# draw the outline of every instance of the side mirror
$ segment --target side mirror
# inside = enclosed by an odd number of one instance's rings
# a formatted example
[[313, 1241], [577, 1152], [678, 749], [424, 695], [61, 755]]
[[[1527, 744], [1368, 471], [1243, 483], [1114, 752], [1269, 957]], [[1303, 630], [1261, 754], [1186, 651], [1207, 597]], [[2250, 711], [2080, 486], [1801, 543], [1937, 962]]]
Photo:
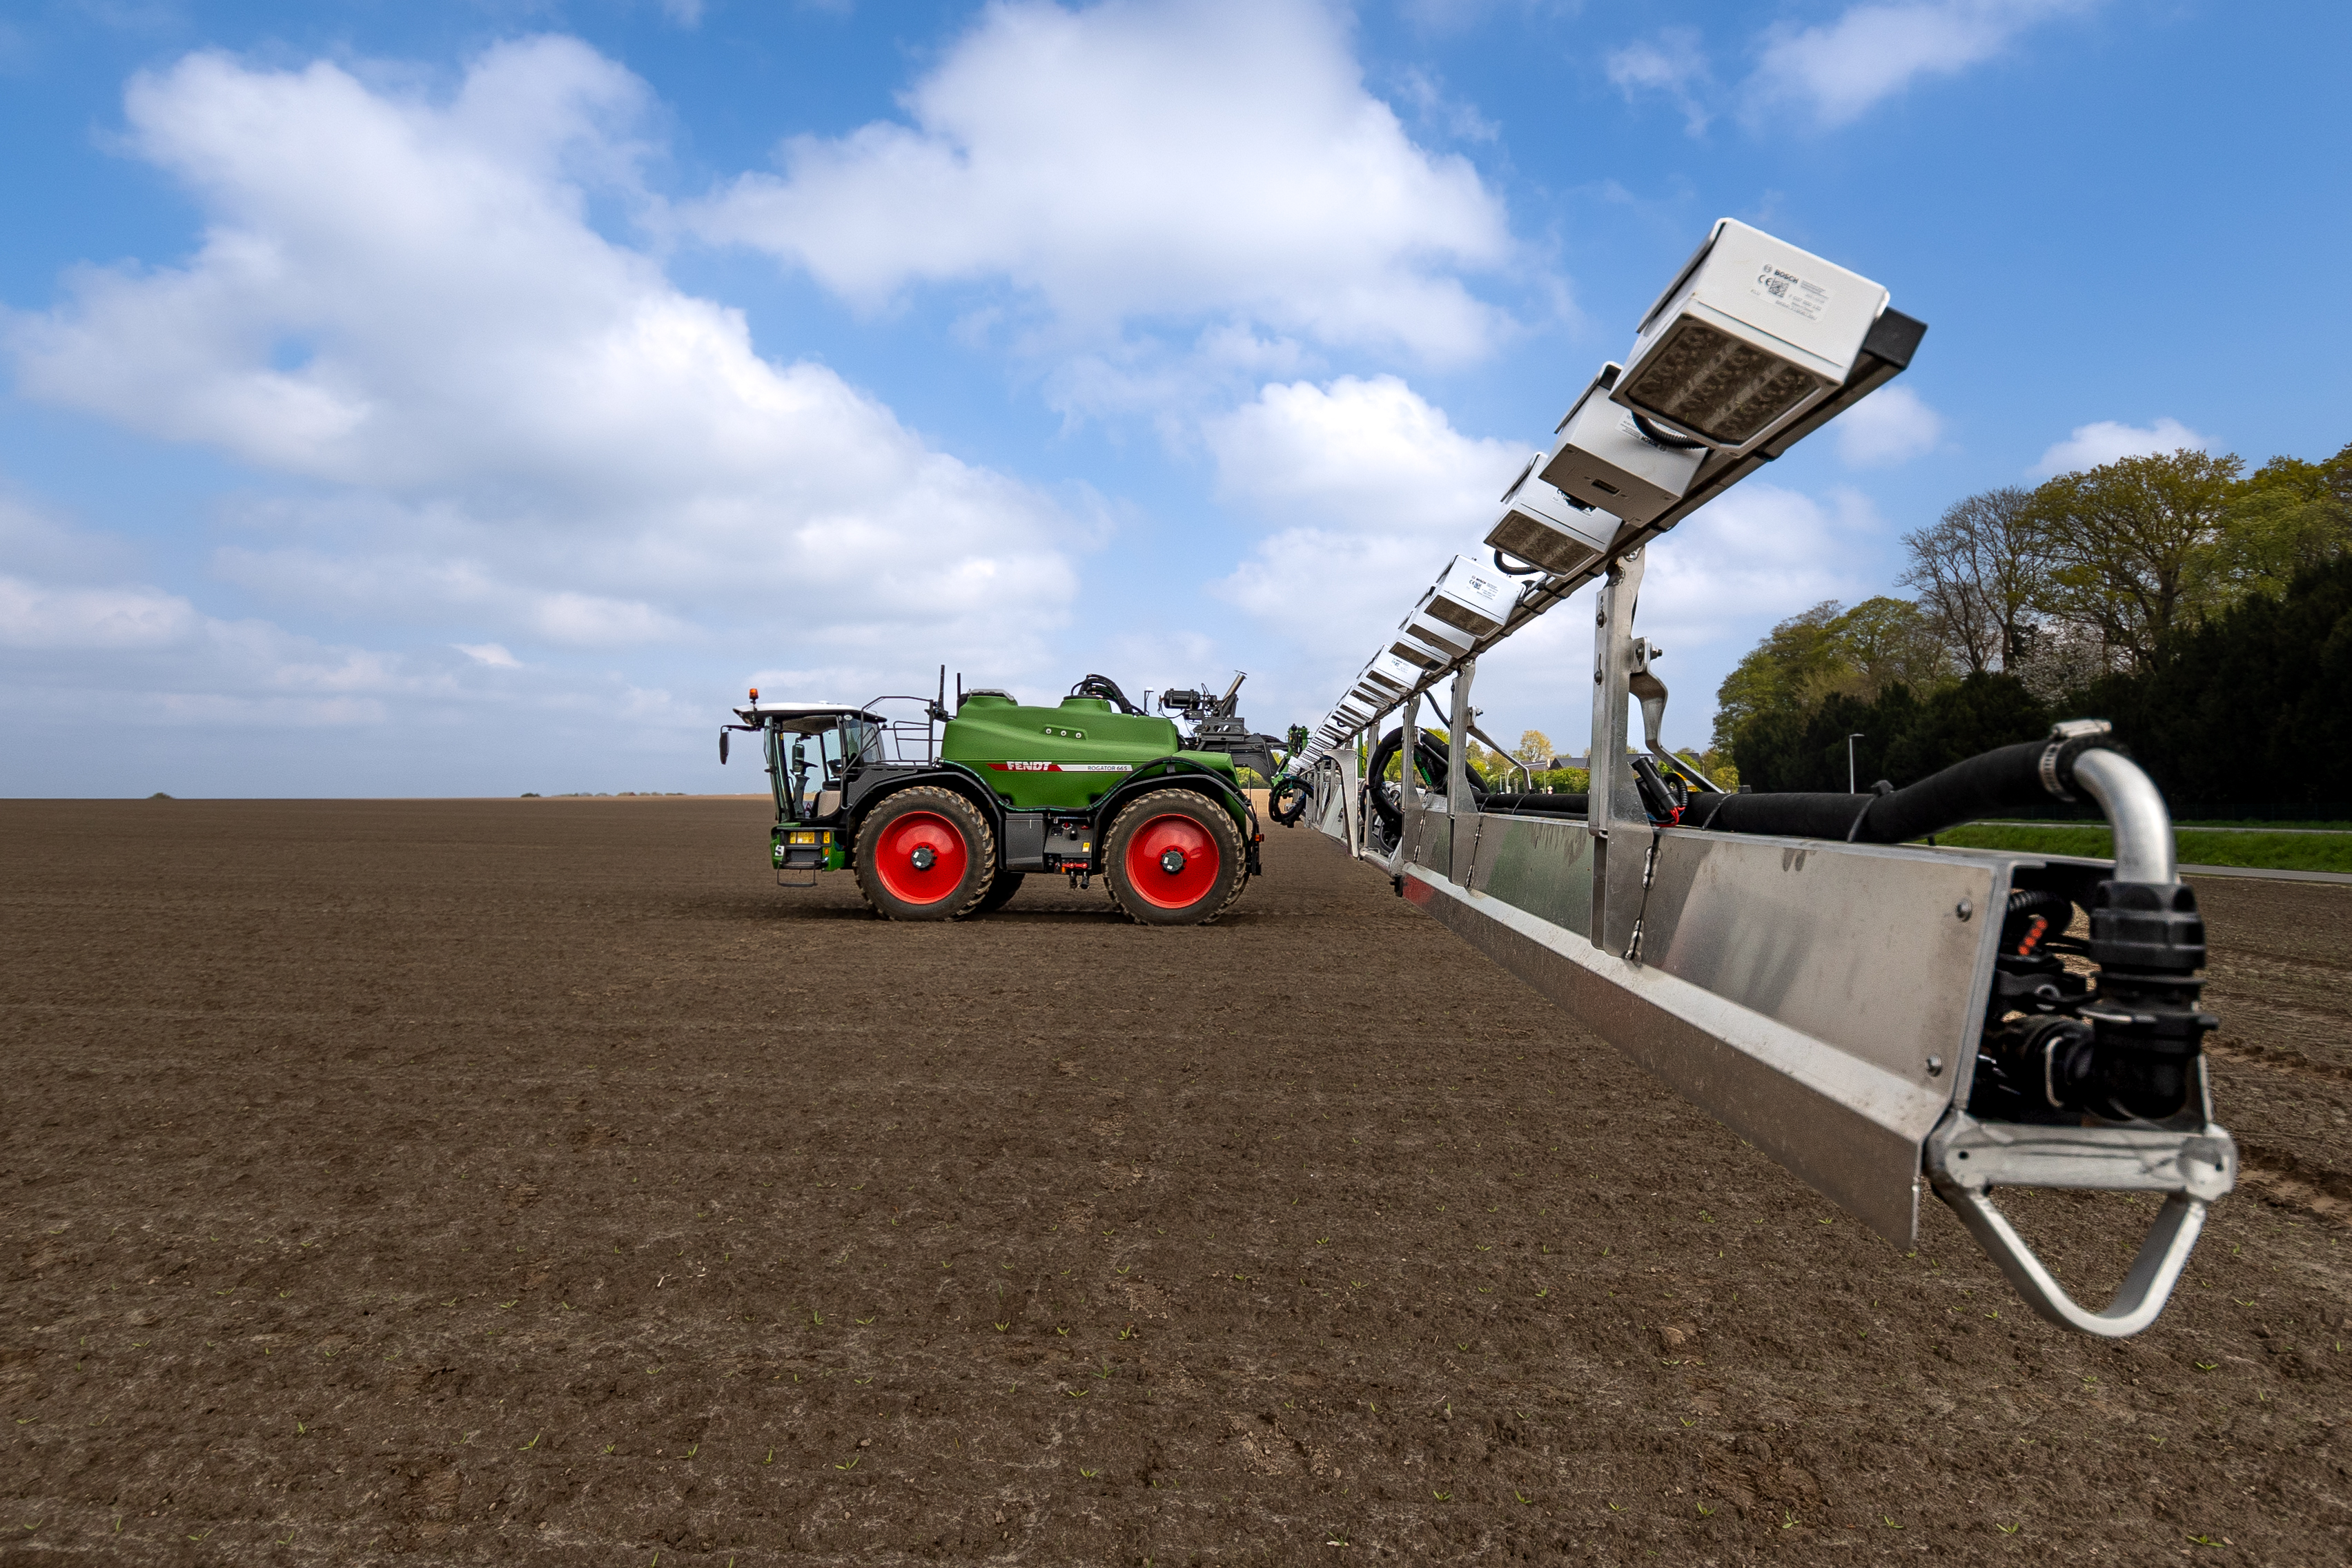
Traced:
[[722, 765], [727, 764], [730, 750], [730, 733], [723, 727], [719, 738], [719, 759]]

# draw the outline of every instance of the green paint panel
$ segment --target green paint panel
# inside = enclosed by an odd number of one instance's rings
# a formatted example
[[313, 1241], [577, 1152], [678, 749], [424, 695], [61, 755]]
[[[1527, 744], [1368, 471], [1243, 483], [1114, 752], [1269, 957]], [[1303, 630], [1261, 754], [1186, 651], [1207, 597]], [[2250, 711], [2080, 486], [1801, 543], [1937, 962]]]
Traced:
[[1071, 696], [1054, 708], [1023, 706], [994, 695], [972, 695], [944, 728], [941, 758], [970, 767], [1017, 809], [1087, 810], [1139, 765], [1172, 755], [1210, 767], [1230, 781], [1235, 776], [1230, 758], [1221, 753], [1182, 752], [1176, 724], [1164, 718], [1118, 713], [1103, 699]]

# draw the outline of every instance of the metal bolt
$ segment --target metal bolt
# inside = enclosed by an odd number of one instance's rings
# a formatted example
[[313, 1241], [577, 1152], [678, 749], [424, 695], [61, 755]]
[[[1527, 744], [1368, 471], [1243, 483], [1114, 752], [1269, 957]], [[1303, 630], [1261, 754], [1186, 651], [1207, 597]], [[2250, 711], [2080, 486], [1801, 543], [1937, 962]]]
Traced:
[[1603, 674], [1601, 670], [1596, 668], [1593, 675], [1593, 679], [1595, 684], [1601, 684], [1603, 680]]
[[1926, 1065], [1927, 1072], [1930, 1077], [1939, 1076], [1943, 1068], [1943, 1061], [1940, 1057], [1931, 1055], [1927, 1058]]
[[1961, 900], [1956, 907], [1956, 914], [1960, 921], [1967, 921], [1971, 918], [1974, 911], [1973, 902], [1968, 900]]

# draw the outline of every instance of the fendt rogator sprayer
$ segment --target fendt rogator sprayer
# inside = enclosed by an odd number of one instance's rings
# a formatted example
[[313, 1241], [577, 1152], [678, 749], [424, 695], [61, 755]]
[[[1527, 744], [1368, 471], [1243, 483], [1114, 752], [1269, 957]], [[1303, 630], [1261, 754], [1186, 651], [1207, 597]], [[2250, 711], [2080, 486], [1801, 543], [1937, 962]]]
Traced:
[[[2101, 721], [2074, 721], [1910, 784], [1857, 795], [1725, 793], [1661, 742], [1667, 691], [1632, 626], [1650, 542], [1906, 369], [1925, 331], [1873, 282], [1746, 226], [1725, 219], [1643, 320], [1625, 364], [1605, 364], [1505, 495], [1481, 558], [1456, 556], [1290, 764], [1307, 821], [1391, 875], [1401, 894], [1562, 1005], [1617, 1048], [1900, 1247], [1916, 1245], [1922, 1187], [1947, 1203], [2039, 1314], [2078, 1331], [2122, 1337], [2155, 1321], [2186, 1265], [2210, 1205], [2233, 1188], [2237, 1152], [2213, 1115], [2200, 1039], [2217, 1022], [2198, 1007], [2205, 936], [2192, 892], [2178, 879], [2166, 803]], [[1589, 795], [1493, 789], [1465, 764], [1477, 658], [1588, 583], [1598, 583]], [[2112, 1302], [2096, 1311], [2074, 1301], [1994, 1205], [2000, 1187], [2150, 1192], [2163, 1202]], [[2087, 796], [2114, 828], [2115, 861], [1931, 847], [1916, 841], [1975, 817]], [[1420, 703], [1449, 678], [1449, 721], [1440, 733], [1422, 730]], [[1643, 745], [1631, 746], [1629, 701], [1640, 700]]]
[[[867, 904], [890, 920], [950, 920], [986, 914], [1005, 905], [1031, 873], [1064, 873], [1076, 888], [1101, 875], [1116, 905], [1139, 924], [1198, 924], [1215, 920], [1258, 871], [1262, 833], [1235, 763], [1276, 773], [1269, 740], [1234, 715], [1240, 677], [1220, 700], [1185, 689], [1162, 698], [1200, 725], [1195, 736], [1131, 703], [1113, 680], [1089, 674], [1055, 708], [1023, 706], [1003, 690], [961, 689], [950, 712], [943, 668], [937, 697], [881, 697], [863, 705], [761, 700], [757, 689], [720, 733], [720, 762], [727, 761], [730, 731], [759, 734], [776, 805], [771, 858], [780, 876], [850, 868]], [[919, 705], [920, 719], [885, 716], [886, 703]]]

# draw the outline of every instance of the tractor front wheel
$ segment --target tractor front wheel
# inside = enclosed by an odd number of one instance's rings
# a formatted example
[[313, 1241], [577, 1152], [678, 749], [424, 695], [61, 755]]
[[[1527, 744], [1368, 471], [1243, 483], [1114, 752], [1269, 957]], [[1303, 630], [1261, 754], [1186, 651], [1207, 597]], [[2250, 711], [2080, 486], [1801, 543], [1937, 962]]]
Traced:
[[999, 870], [988, 889], [971, 911], [973, 917], [993, 913], [1009, 902], [1025, 880], [1024, 873]]
[[996, 876], [996, 847], [986, 818], [969, 800], [949, 789], [919, 785], [892, 794], [868, 812], [858, 830], [854, 855], [856, 881], [868, 905], [887, 919], [908, 921], [951, 921], [972, 911], [989, 891]]
[[1220, 803], [1192, 789], [1152, 791], [1121, 810], [1105, 839], [1103, 864], [1111, 896], [1119, 908], [1138, 923], [1172, 925], [1206, 923], [1214, 920], [1239, 893], [1246, 879], [1245, 849], [1242, 830]]

